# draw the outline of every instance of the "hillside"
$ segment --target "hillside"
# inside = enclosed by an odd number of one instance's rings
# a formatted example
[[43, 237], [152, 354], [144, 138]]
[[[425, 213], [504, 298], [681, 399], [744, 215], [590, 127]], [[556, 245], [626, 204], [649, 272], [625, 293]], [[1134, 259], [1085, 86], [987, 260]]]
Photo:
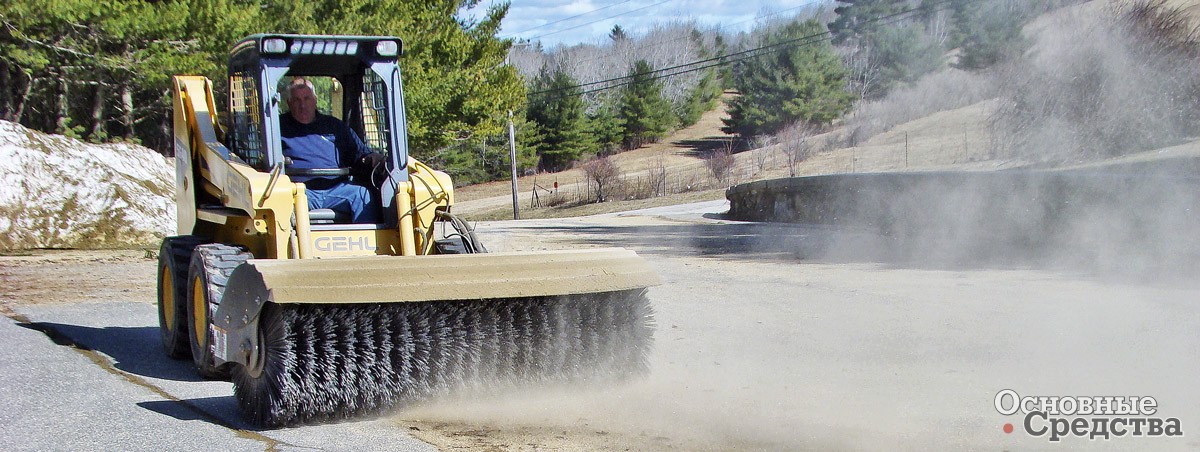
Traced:
[[[706, 152], [721, 148], [737, 138], [721, 133], [721, 118], [728, 116], [723, 105], [705, 114], [697, 124], [680, 130], [660, 142], [611, 157], [626, 181], [636, 185], [661, 163], [666, 170], [668, 187], [683, 193], [648, 199], [629, 199], [597, 204], [574, 205], [565, 202], [561, 207], [531, 209], [533, 184], [550, 188], [558, 180], [560, 195], [571, 197], [586, 193], [583, 172], [577, 169], [518, 178], [522, 218], [575, 216], [697, 201], [724, 199], [724, 188], [738, 183], [789, 176], [786, 159], [778, 144], [743, 150], [734, 155], [735, 165], [729, 178], [722, 184], [715, 179], [706, 167], [704, 156]], [[922, 171], [944, 169], [991, 170], [1020, 166], [1021, 162], [993, 157], [989, 154], [987, 121], [995, 102], [984, 102], [955, 110], [946, 111], [900, 125], [873, 137], [858, 146], [837, 148], [821, 152], [797, 164], [796, 175], [891, 171]], [[485, 184], [463, 187], [456, 192], [456, 212], [470, 219], [494, 219], [511, 218], [511, 190], [509, 181], [498, 181]], [[836, 128], [814, 139], [840, 141], [845, 128]], [[538, 197], [543, 200], [552, 196], [542, 191]]]
[[[1125, 0], [1096, 0], [1054, 10], [1031, 21], [1023, 31], [1031, 47], [1009, 67], [988, 74], [945, 71], [923, 78], [896, 95], [863, 104], [827, 133], [807, 139], [823, 148], [790, 169], [781, 146], [736, 142], [735, 163], [729, 176], [719, 181], [706, 169], [704, 154], [734, 139], [719, 132], [724, 109], [710, 112], [697, 124], [652, 145], [611, 157], [621, 174], [617, 201], [593, 203], [594, 184], [587, 185], [580, 170], [524, 177], [519, 180], [521, 218], [577, 216], [692, 201], [723, 199], [723, 188], [742, 182], [795, 175], [893, 171], [967, 170], [980, 171], [1025, 167], [1095, 166], [1161, 159], [1198, 159], [1199, 135], [1188, 118], [1196, 107], [1178, 100], [1195, 98], [1186, 81], [1195, 79], [1194, 67], [1179, 60], [1142, 63], [1139, 56], [1164, 44], [1122, 34], [1118, 23], [1104, 18], [1132, 4]], [[473, 220], [512, 218], [510, 183], [502, 181], [459, 189], [456, 212]], [[1200, 0], [1169, 0], [1164, 5], [1179, 9], [1189, 31], [1200, 24]], [[669, 195], [646, 198], [643, 187], [651, 177], [650, 168], [666, 174]], [[534, 187], [551, 187], [556, 180], [560, 189], [555, 193]]]

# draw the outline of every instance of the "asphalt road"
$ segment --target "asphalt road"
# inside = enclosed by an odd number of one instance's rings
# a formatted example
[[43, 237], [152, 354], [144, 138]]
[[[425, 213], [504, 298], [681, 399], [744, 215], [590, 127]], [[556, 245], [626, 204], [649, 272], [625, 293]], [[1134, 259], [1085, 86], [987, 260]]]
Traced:
[[[240, 421], [229, 383], [197, 380], [185, 363], [164, 358], [159, 348], [154, 306], [143, 301], [113, 299], [79, 304], [24, 304], [19, 300], [5, 300], [15, 312], [0, 325], [0, 401], [0, 435], [6, 450], [302, 450], [430, 450], [433, 446], [410, 435], [410, 420], [434, 427], [422, 437], [441, 447], [473, 450], [610, 449], [936, 450], [941, 449], [1026, 450], [1184, 450], [1200, 448], [1200, 336], [1200, 286], [1184, 278], [1135, 278], [1068, 268], [1046, 268], [1020, 263], [943, 262], [893, 258], [870, 253], [879, 238], [867, 233], [801, 226], [739, 223], [720, 220], [723, 203], [705, 203], [577, 219], [482, 223], [478, 231], [494, 251], [617, 245], [638, 250], [667, 282], [650, 290], [658, 327], [650, 376], [620, 387], [549, 390], [434, 403], [401, 411], [395, 417], [259, 432]], [[997, 393], [1006, 388], [1028, 396], [1154, 396], [1159, 404], [1155, 417], [1179, 419], [1183, 437], [1063, 438], [1059, 443], [1023, 432], [1021, 415], [1003, 416], [992, 406]], [[1012, 434], [1001, 430], [1006, 422], [1017, 426]]]
[[381, 420], [260, 431], [242, 422], [229, 382], [199, 380], [185, 362], [167, 359], [159, 347], [156, 314], [153, 304], [119, 301], [68, 305], [23, 306], [19, 312], [28, 322], [0, 321], [0, 374], [0, 400], [7, 401], [0, 415], [5, 450], [247, 450], [335, 450], [352, 451], [375, 450], [421, 451], [435, 449]]

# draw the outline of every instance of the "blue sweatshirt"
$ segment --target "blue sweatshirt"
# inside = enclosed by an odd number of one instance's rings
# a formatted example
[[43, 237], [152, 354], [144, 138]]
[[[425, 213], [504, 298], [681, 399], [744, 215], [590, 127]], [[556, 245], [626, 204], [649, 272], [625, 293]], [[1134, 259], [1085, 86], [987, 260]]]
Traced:
[[[349, 167], [358, 159], [372, 152], [353, 131], [341, 121], [331, 116], [317, 113], [315, 119], [309, 124], [298, 123], [290, 114], [281, 115], [280, 124], [284, 156], [292, 159], [291, 167], [308, 169], [317, 168], [340, 168]], [[304, 182], [314, 178], [306, 176], [295, 176], [291, 178], [297, 182]]]

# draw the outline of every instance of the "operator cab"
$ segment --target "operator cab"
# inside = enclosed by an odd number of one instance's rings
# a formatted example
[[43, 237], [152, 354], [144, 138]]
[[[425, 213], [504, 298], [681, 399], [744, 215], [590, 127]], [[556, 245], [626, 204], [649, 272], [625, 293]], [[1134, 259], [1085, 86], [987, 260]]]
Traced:
[[[352, 182], [375, 189], [382, 204], [381, 217], [386, 222], [376, 227], [394, 228], [397, 218], [394, 200], [398, 183], [407, 181], [407, 141], [401, 78], [397, 62], [402, 44], [398, 37], [324, 36], [261, 34], [245, 38], [231, 50], [229, 69], [229, 110], [231, 118], [226, 138], [229, 150], [251, 166], [263, 172], [281, 171], [289, 175], [313, 175], [313, 171], [288, 167], [280, 137], [280, 117], [287, 114], [286, 88], [293, 79], [302, 77], [313, 83], [318, 99], [318, 112], [343, 120], [374, 152], [386, 155], [387, 167], [386, 176], [372, 178], [368, 172]], [[322, 212], [318, 209], [311, 212], [315, 223], [335, 221], [330, 212]], [[320, 169], [326, 174], [349, 175], [349, 168]]]

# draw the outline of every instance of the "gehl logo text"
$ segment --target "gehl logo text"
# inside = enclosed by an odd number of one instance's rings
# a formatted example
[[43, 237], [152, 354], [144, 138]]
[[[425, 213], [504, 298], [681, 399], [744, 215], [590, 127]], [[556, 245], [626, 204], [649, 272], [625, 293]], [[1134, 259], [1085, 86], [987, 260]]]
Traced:
[[334, 236], [332, 237], [320, 237], [315, 239], [313, 243], [315, 248], [320, 251], [329, 252], [371, 251], [376, 250], [376, 246], [373, 242], [371, 237], [367, 236], [352, 237], [342, 236]]

